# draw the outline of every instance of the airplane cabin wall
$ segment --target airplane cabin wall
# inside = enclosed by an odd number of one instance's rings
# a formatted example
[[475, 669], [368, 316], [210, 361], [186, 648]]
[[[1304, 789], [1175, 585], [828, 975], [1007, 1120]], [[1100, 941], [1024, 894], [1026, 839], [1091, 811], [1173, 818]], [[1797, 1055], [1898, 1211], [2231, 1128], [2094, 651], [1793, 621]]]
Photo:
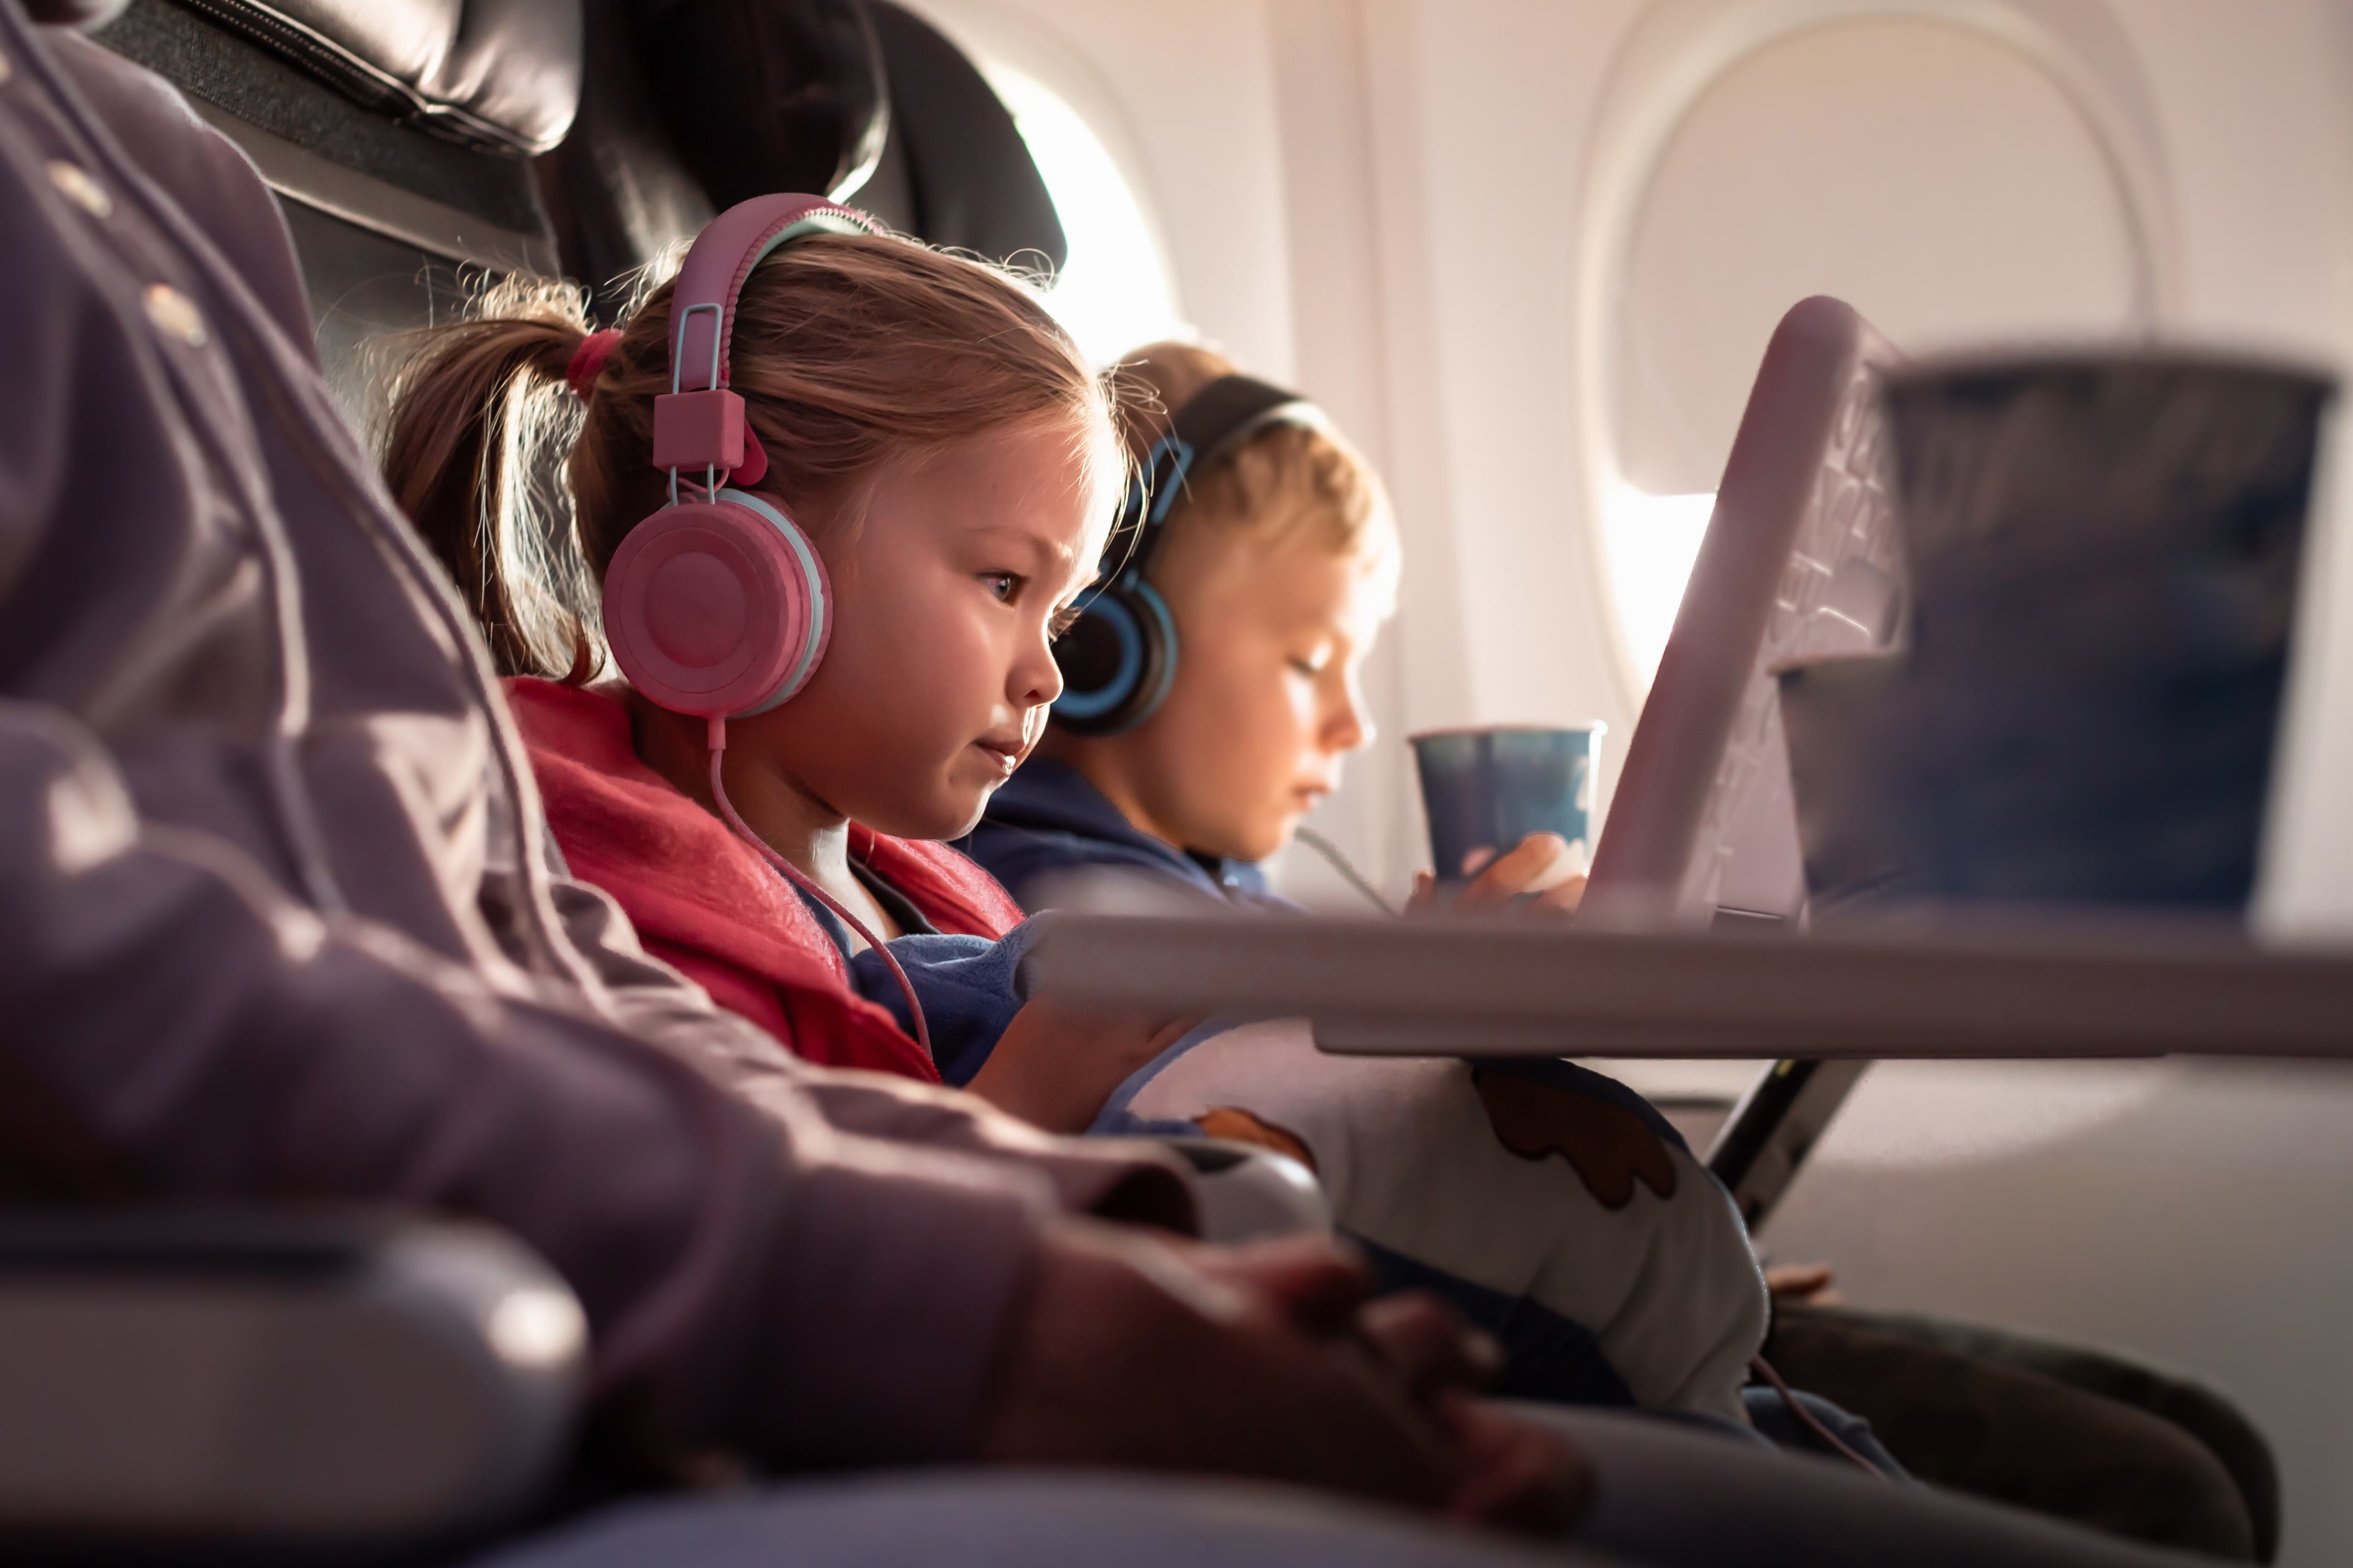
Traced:
[[[2147, 324], [2161, 335], [2266, 346], [2335, 365], [2353, 357], [2353, 144], [2340, 90], [2353, 64], [2346, 11], [2323, 0], [2266, 0], [2231, 8], [2183, 0], [1205, 0], [1182, 11], [1090, 0], [926, 0], [923, 7], [980, 55], [1011, 63], [1063, 93], [1120, 155], [1165, 241], [1186, 316], [1251, 370], [1303, 384], [1381, 466], [1396, 496], [1409, 556], [1399, 618], [1367, 675], [1380, 739], [1316, 821], [1382, 886], [1398, 889], [1421, 859], [1418, 798], [1402, 738], [1414, 729], [1461, 722], [1608, 721], [1603, 799], [1639, 706], [1641, 669], [1621, 651], [1596, 514], [1616, 389], [1580, 373], [1597, 333], [1581, 329], [1579, 291], [1601, 279], [1604, 321], [1629, 281], [1609, 276], [1621, 236], [1588, 231], [1601, 107], [1683, 101], [1694, 64], [1723, 73], [1743, 63], [1719, 36], [1736, 15], [1750, 52], [1799, 26], [1926, 19], [2019, 48], [2070, 89], [2123, 102], [2112, 137], [2153, 188], [2149, 264], [2164, 283]], [[2353, 815], [2334, 807], [2353, 793], [2353, 619], [2321, 612], [2353, 600], [2353, 547], [2320, 558], [2267, 900], [2291, 923], [2353, 923]], [[1855, 187], [1904, 194], [1904, 163], [1864, 144], [1851, 149]], [[1281, 869], [1313, 899], [1346, 896], [1297, 854]], [[1761, 351], [1762, 331], [1721, 351], [1736, 379]], [[2065, 321], [2068, 306], [2020, 299], [2020, 321]], [[2116, 324], [2086, 310], [2084, 331]]]
[[[1707, 59], [1729, 17], [1761, 39], [1782, 28], [1899, 19], [1934, 21], [1982, 41], [2023, 37], [2017, 53], [2105, 103], [2109, 152], [2137, 164], [2153, 292], [2143, 323], [2157, 338], [2253, 347], [2336, 368], [2353, 364], [2353, 18], [2327, 0], [2269, 0], [2225, 8], [2187, 0], [1367, 0], [1357, 7], [1375, 134], [1377, 267], [1415, 285], [1388, 291], [1392, 418], [1386, 437], [1412, 550], [1399, 640], [1412, 678], [1398, 695], [1397, 729], [1472, 721], [1609, 720], [1604, 798], [1641, 698], [1615, 634], [1596, 506], [1617, 384], [1578, 372], [1634, 280], [1609, 275], [1621, 236], [1579, 228], [1611, 146], [1597, 145], [1597, 102], [1683, 96], [1695, 58], [1729, 75], [1739, 58]], [[2330, 547], [2351, 485], [2324, 497], [2331, 526], [2319, 529], [2265, 892], [2269, 912], [2296, 929], [2353, 923], [2353, 540]], [[1861, 191], [1905, 195], [1905, 165], [1867, 141], [1847, 148], [1841, 175]], [[1380, 865], [1393, 879], [1420, 858], [1414, 793], [1405, 777]], [[1850, 289], [1867, 314], [1916, 305], [1866, 274]], [[1725, 363], [1743, 379], [1763, 346], [1763, 322], [1751, 342], [1725, 343]], [[1578, 291], [1598, 276], [1604, 286], [1592, 331], [1579, 317]], [[2041, 299], [2017, 300], [2019, 321], [2068, 322]], [[2071, 336], [2123, 324], [2087, 309]], [[1728, 231], [1723, 266], [1736, 270], [1747, 236]]]

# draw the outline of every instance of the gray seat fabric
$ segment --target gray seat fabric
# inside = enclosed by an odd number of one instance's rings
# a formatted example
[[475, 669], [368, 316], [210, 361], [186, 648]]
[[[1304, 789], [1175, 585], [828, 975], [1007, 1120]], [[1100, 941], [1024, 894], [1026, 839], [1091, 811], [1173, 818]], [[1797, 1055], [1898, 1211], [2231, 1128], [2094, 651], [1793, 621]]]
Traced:
[[577, 5], [568, 0], [512, 0], [460, 5], [454, 0], [349, 0], [268, 8], [234, 0], [139, 0], [95, 37], [108, 48], [165, 77], [254, 158], [280, 198], [301, 257], [323, 368], [348, 415], [365, 416], [379, 367], [361, 353], [370, 339], [448, 318], [462, 301], [461, 263], [503, 271], [517, 265], [553, 268], [556, 247], [528, 153], [564, 134], [573, 121], [582, 62]]
[[955, 1469], [791, 1483], [719, 1497], [677, 1498], [609, 1510], [476, 1561], [472, 1568], [725, 1568], [788, 1562], [797, 1568], [926, 1568], [944, 1562], [981, 1568], [1069, 1568], [1111, 1563], [1153, 1568], [1213, 1563], [1222, 1568], [2181, 1568], [2195, 1562], [1957, 1497], [1883, 1482], [1833, 1464], [1787, 1456], [1650, 1416], [1530, 1408], [1577, 1441], [1592, 1463], [1591, 1501], [1561, 1542], [1541, 1543], [1469, 1534], [1401, 1514], [1267, 1486], [1092, 1474]]
[[174, 0], [174, 4], [270, 50], [377, 110], [490, 147], [526, 154], [545, 152], [562, 141], [571, 125], [579, 92], [583, 31], [577, 0]]
[[[448, 212], [435, 248], [454, 258], [490, 259], [469, 249], [462, 237], [485, 226], [553, 247], [528, 157], [512, 143], [453, 139], [446, 123], [405, 115], [405, 100], [385, 103], [367, 93], [363, 80], [334, 81], [202, 11], [168, 0], [135, 0], [121, 17], [93, 36], [98, 43], [170, 80], [252, 157], [278, 193], [383, 229], [415, 228], [401, 219], [402, 209], [427, 204]], [[575, 104], [566, 99], [545, 105], [569, 124]], [[549, 66], [550, 75], [569, 79], [569, 68], [560, 58]]]
[[1605, 1554], [1544, 1551], [1472, 1536], [1396, 1514], [1272, 1488], [1103, 1474], [950, 1470], [782, 1485], [717, 1497], [669, 1499], [612, 1509], [468, 1564], [476, 1568], [1631, 1568]]

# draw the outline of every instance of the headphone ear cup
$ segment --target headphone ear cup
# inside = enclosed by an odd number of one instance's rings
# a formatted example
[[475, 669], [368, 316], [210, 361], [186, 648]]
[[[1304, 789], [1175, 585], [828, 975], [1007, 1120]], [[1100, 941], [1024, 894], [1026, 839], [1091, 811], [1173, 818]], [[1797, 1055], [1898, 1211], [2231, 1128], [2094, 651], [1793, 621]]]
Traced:
[[1073, 734], [1113, 735], [1141, 725], [1161, 705], [1173, 683], [1177, 656], [1176, 628], [1165, 603], [1148, 583], [1137, 582], [1113, 586], [1100, 593], [1053, 647], [1066, 690], [1051, 708], [1051, 721]]
[[829, 640], [832, 618], [830, 585], [821, 559], [798, 528], [767, 501], [730, 489], [710, 501], [683, 502], [662, 509], [629, 532], [606, 572], [600, 616], [617, 667], [637, 690], [664, 709], [702, 717], [744, 718], [776, 706], [806, 686]]

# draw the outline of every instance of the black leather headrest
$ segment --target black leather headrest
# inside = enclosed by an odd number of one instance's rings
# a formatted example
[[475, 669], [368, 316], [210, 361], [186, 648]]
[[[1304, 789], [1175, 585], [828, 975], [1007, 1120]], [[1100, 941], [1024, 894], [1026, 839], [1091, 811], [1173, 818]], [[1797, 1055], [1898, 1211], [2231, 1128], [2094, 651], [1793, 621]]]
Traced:
[[783, 190], [822, 192], [869, 209], [889, 225], [932, 241], [1004, 259], [1030, 252], [1059, 267], [1066, 249], [1050, 198], [1010, 117], [975, 66], [935, 28], [882, 0], [588, 0], [583, 101], [573, 135], [543, 163], [542, 184], [571, 275], [602, 285], [696, 232], [719, 210], [748, 196]]
[[681, 161], [716, 211], [779, 190], [843, 193], [861, 185], [881, 152], [890, 116], [879, 46], [863, 6], [849, 0], [640, 0], [638, 30], [645, 78]]
[[881, 165], [853, 201], [894, 226], [937, 244], [972, 250], [980, 256], [1059, 268], [1068, 257], [1065, 236], [1051, 198], [1011, 116], [976, 66], [955, 44], [923, 19], [891, 0], [867, 0], [866, 6], [881, 46], [890, 90], [891, 125]]
[[887, 108], [878, 48], [857, 0], [586, 0], [583, 101], [571, 136], [540, 163], [541, 189], [555, 230], [565, 274], [593, 284], [603, 307], [613, 302], [607, 285], [700, 230], [719, 209], [713, 192], [798, 190], [834, 194], [855, 184], [883, 136]]

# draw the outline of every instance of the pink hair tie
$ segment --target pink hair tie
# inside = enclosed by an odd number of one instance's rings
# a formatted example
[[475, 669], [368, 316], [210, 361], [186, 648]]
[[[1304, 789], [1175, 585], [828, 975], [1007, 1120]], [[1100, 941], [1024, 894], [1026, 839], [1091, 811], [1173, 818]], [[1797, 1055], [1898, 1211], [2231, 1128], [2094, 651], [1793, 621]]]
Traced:
[[567, 366], [566, 380], [571, 390], [584, 402], [588, 399], [609, 355], [623, 334], [618, 329], [606, 329], [587, 334], [575, 350]]

